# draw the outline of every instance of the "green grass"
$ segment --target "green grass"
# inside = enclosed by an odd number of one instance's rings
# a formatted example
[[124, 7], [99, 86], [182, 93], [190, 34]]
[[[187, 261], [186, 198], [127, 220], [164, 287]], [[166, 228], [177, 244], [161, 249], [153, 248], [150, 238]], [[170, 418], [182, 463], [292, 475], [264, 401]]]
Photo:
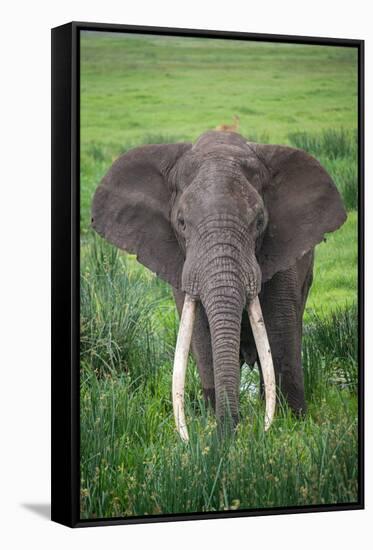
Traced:
[[342, 127], [339, 129], [326, 129], [319, 134], [309, 134], [305, 132], [301, 132], [289, 134], [289, 141], [295, 146], [301, 148], [318, 157], [326, 157], [332, 160], [348, 157], [356, 158], [357, 150], [357, 135], [356, 131], [348, 131]]
[[[81, 45], [81, 490], [81, 518], [89, 518], [354, 502], [357, 498], [357, 275], [356, 52], [349, 48], [273, 44], [105, 34], [83, 33]], [[303, 421], [296, 420], [282, 402], [270, 432], [263, 433], [264, 406], [258, 394], [258, 370], [242, 369], [240, 400], [241, 421], [234, 437], [218, 440], [212, 413], [205, 408], [198, 374], [192, 359], [189, 363], [186, 396], [190, 445], [182, 444], [174, 428], [171, 400], [172, 361], [179, 321], [169, 287], [136, 262], [135, 258], [118, 251], [93, 234], [89, 226], [92, 195], [101, 178], [118, 154], [140, 144], [195, 140], [201, 133], [223, 122], [230, 122], [234, 114], [240, 115], [241, 133], [253, 141], [286, 144], [303, 148], [318, 158], [334, 178], [349, 212], [347, 222], [316, 248], [314, 280], [305, 314], [303, 357], [308, 413]]]
[[308, 417], [305, 421], [294, 422], [287, 410], [279, 413], [269, 433], [264, 433], [262, 419], [264, 411], [260, 404], [241, 395], [242, 419], [234, 439], [218, 440], [213, 416], [205, 411], [193, 414], [195, 407], [203, 408], [201, 403], [188, 405], [190, 441], [188, 446], [182, 443], [173, 429], [173, 422], [168, 384], [170, 379], [165, 370], [165, 381], [157, 386], [156, 394], [143, 385], [134, 390], [125, 375], [109, 376], [99, 382], [89, 369], [82, 377], [81, 410], [84, 417], [81, 445], [81, 518], [125, 516], [285, 506], [342, 503], [357, 501], [357, 433], [356, 404], [347, 391], [332, 389], [321, 403], [312, 401]]
[[[177, 315], [168, 285], [140, 266], [133, 257], [126, 255], [95, 237], [90, 244], [82, 247], [81, 260], [81, 283], [80, 348], [82, 361], [88, 363], [97, 375], [109, 374], [118, 370], [131, 373], [132, 379], [142, 375], [145, 367], [154, 371], [157, 364], [170, 357], [176, 336], [175, 320]], [[153, 336], [156, 332], [160, 344], [154, 345], [155, 340]]]
[[314, 309], [323, 314], [326, 314], [335, 308], [346, 304], [350, 304], [356, 300], [357, 292], [357, 213], [353, 211], [348, 214], [347, 222], [337, 231], [326, 235], [326, 241], [319, 244], [316, 248], [315, 257], [314, 280], [311, 289], [306, 308]]
[[[89, 225], [91, 197], [98, 182], [118, 155], [132, 147], [146, 143], [158, 143], [184, 140], [193, 141], [202, 133], [222, 123], [230, 123], [234, 114], [240, 116], [240, 132], [253, 141], [292, 144], [292, 136], [302, 133], [317, 140], [321, 131], [336, 135], [332, 142], [349, 142], [343, 136], [350, 136], [357, 124], [357, 88], [356, 51], [352, 48], [259, 43], [251, 42], [135, 36], [86, 32], [81, 37], [81, 228], [84, 233]], [[341, 181], [356, 181], [356, 162], [354, 169], [346, 168]]]
[[[241, 393], [241, 422], [234, 439], [218, 442], [213, 417], [204, 407], [194, 365], [190, 364], [187, 393], [187, 408], [191, 441], [188, 446], [182, 444], [174, 429], [170, 396], [171, 365], [168, 360], [155, 371], [144, 366], [140, 380], [130, 371], [116, 371], [98, 378], [88, 365], [82, 364], [81, 404], [82, 424], [81, 436], [82, 518], [105, 517], [269, 507], [357, 501], [357, 455], [356, 382], [345, 378], [336, 363], [356, 366], [356, 338], [349, 339], [350, 335], [356, 333], [356, 312], [353, 308], [336, 314], [327, 326], [327, 337], [320, 329], [320, 325], [311, 326], [305, 338], [305, 367], [309, 414], [305, 421], [295, 421], [284, 406], [278, 413], [275, 423], [267, 435], [263, 430], [263, 406], [255, 393], [247, 391], [247, 387], [257, 387], [257, 373], [244, 372]], [[335, 342], [339, 337], [340, 345], [335, 356]], [[327, 363], [330, 356], [333, 360], [333, 368]], [[350, 329], [345, 331], [346, 319]]]
[[323, 128], [356, 126], [357, 87], [356, 50], [349, 48], [260, 43], [236, 41], [132, 36], [109, 34], [98, 38], [96, 33], [83, 33], [81, 45], [82, 66], [81, 77], [82, 102], [81, 107], [82, 140], [84, 144], [95, 141], [107, 144], [114, 143], [119, 145], [135, 141], [140, 143], [145, 131], [182, 136], [186, 139], [193, 140], [206, 130], [231, 119], [233, 113], [241, 117], [241, 128], [244, 135], [269, 133], [274, 142], [283, 142], [291, 131], [318, 131]]

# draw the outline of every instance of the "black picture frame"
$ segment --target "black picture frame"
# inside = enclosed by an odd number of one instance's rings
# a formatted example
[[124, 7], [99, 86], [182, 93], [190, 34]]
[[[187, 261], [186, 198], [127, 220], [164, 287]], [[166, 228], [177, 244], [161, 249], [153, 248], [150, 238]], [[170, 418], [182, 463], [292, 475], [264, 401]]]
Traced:
[[[52, 249], [52, 470], [52, 520], [73, 527], [234, 517], [344, 510], [364, 509], [364, 235], [364, 41], [360, 40], [230, 32], [225, 31], [135, 26], [79, 22], [73, 22], [52, 29]], [[343, 46], [357, 49], [358, 55], [358, 178], [359, 182], [358, 199], [358, 303], [359, 325], [359, 450], [358, 499], [355, 503], [266, 509], [234, 510], [220, 512], [146, 516], [140, 517], [80, 520], [79, 511], [79, 428], [79, 226], [80, 201], [79, 188], [79, 163], [80, 115], [79, 111], [80, 65], [79, 33], [86, 30], [149, 34], [185, 37], [213, 38], [284, 43]]]

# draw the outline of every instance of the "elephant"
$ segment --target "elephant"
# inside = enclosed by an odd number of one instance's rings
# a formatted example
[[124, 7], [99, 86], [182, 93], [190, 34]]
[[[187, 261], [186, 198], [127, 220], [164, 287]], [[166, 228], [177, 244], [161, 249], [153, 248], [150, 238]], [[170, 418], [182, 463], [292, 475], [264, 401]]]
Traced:
[[239, 394], [241, 366], [258, 364], [262, 390], [266, 400], [266, 430], [272, 421], [276, 396], [282, 395], [298, 417], [307, 414], [301, 353], [303, 313], [313, 277], [314, 249], [327, 233], [337, 230], [346, 221], [346, 212], [338, 190], [330, 176], [317, 160], [302, 150], [282, 145], [258, 144], [235, 132], [207, 131], [194, 142], [146, 145], [129, 150], [115, 161], [97, 188], [92, 203], [92, 226], [98, 234], [117, 247], [137, 255], [137, 260], [171, 285], [181, 321], [176, 348], [173, 382], [173, 399], [176, 424], [182, 439], [188, 440], [184, 411], [184, 386], [186, 365], [190, 344], [200, 376], [205, 400], [213, 407], [219, 426], [229, 422], [231, 432], [239, 421]]

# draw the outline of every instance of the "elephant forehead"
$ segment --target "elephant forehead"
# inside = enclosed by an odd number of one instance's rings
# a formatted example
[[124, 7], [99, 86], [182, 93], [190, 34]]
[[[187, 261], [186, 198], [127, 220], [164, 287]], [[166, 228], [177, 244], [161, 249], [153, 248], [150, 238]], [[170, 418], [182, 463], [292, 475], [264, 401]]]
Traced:
[[181, 169], [182, 174], [189, 174], [194, 177], [199, 171], [219, 171], [244, 170], [247, 172], [258, 172], [262, 169], [262, 165], [258, 158], [252, 152], [249, 148], [245, 149], [235, 146], [228, 146], [216, 145], [208, 148], [200, 149], [191, 149], [183, 158]]
[[252, 186], [257, 192], [261, 193], [263, 183], [266, 177], [263, 166], [257, 158], [250, 154], [243, 155], [241, 151], [237, 152], [225, 150], [221, 151], [212, 150], [207, 153], [191, 154], [185, 163], [183, 170], [183, 174], [180, 174], [182, 182], [181, 186], [184, 190], [198, 182], [199, 186], [204, 188], [205, 186], [230, 189], [232, 191], [239, 189], [246, 194]]
[[266, 176], [264, 166], [258, 157], [248, 145], [246, 141], [237, 143], [217, 143], [214, 140], [206, 141], [204, 145], [200, 147], [195, 146], [185, 153], [181, 160], [175, 167], [172, 173], [172, 186], [182, 192], [192, 185], [198, 180], [199, 182], [213, 180], [219, 185], [229, 185], [239, 181], [246, 184], [249, 183], [259, 192], [261, 192], [262, 184]]
[[246, 178], [241, 175], [240, 177], [224, 177], [224, 176], [208, 178], [203, 177], [203, 173], [201, 173], [188, 187], [181, 196], [180, 199], [184, 206], [200, 211], [205, 210], [210, 211], [223, 212], [227, 211], [234, 212], [246, 212], [251, 209], [263, 206], [262, 198], [254, 186], [250, 184]]

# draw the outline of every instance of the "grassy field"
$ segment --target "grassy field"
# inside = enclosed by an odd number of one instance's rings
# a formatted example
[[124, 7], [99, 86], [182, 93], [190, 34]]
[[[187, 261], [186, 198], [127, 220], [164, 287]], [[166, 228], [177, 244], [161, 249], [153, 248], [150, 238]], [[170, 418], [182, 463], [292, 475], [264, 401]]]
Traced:
[[[348, 502], [357, 500], [357, 270], [356, 61], [354, 49], [177, 39], [83, 33], [81, 48], [81, 512], [82, 518], [140, 515]], [[303, 357], [309, 413], [304, 421], [296, 421], [283, 404], [268, 435], [263, 433], [263, 404], [258, 395], [258, 372], [243, 366], [240, 399], [241, 422], [234, 438], [218, 441], [213, 416], [205, 408], [195, 364], [190, 360], [187, 379], [187, 408], [191, 441], [187, 447], [180, 442], [173, 425], [171, 398], [171, 372], [178, 320], [169, 287], [136, 262], [135, 258], [119, 252], [94, 235], [89, 227], [91, 198], [100, 179], [118, 154], [140, 144], [196, 139], [201, 133], [223, 122], [230, 122], [234, 113], [240, 116], [240, 133], [253, 140], [299, 146], [317, 157], [333, 176], [349, 212], [346, 224], [317, 247], [314, 280], [305, 316]]]
[[356, 161], [353, 157], [356, 149], [356, 140], [349, 140], [349, 134], [355, 132], [357, 121], [357, 87], [356, 54], [355, 49], [345, 48], [261, 43], [171, 39], [166, 37], [137, 37], [122, 35], [105, 35], [90, 32], [83, 34], [81, 49], [81, 80], [82, 230], [88, 228], [90, 201], [96, 184], [118, 154], [136, 145], [182, 140], [193, 141], [202, 133], [222, 123], [230, 123], [234, 114], [240, 116], [240, 130], [243, 135], [256, 141], [287, 144], [305, 144], [304, 135], [313, 137], [313, 142], [322, 142], [322, 132], [344, 130], [351, 147], [342, 149], [337, 138], [337, 152], [350, 167], [343, 170], [343, 178], [351, 169], [356, 192]]

